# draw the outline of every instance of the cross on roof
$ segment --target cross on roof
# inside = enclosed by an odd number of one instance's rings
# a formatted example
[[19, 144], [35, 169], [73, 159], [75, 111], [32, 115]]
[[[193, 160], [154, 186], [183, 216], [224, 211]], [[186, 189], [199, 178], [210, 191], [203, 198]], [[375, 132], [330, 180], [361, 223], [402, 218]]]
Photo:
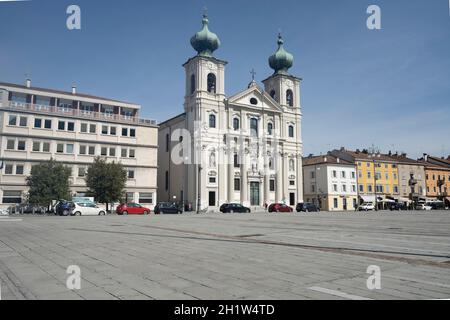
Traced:
[[254, 81], [255, 80], [256, 72], [253, 68], [250, 73], [252, 76], [252, 80]]

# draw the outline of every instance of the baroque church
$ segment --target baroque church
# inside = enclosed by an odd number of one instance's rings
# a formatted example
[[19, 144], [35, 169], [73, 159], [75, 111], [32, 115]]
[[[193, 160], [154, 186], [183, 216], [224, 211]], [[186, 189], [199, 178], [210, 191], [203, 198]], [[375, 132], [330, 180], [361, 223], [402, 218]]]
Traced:
[[288, 73], [294, 62], [293, 55], [285, 50], [282, 35], [278, 37], [278, 49], [269, 59], [269, 65], [275, 72], [262, 82], [263, 88], [258, 85], [254, 78], [245, 90], [228, 97], [225, 91], [225, 73], [227, 62], [215, 57], [214, 52], [221, 46], [218, 36], [210, 31], [208, 17], [203, 15], [203, 29], [195, 34], [190, 43], [197, 53], [184, 64], [186, 80], [184, 112], [178, 116], [161, 123], [159, 131], [158, 173], [158, 197], [161, 202], [176, 202], [198, 211], [217, 210], [223, 203], [239, 203], [247, 207], [260, 208], [273, 203], [282, 203], [293, 206], [303, 201], [302, 157], [303, 153], [302, 134], [302, 121], [300, 87], [301, 79]]

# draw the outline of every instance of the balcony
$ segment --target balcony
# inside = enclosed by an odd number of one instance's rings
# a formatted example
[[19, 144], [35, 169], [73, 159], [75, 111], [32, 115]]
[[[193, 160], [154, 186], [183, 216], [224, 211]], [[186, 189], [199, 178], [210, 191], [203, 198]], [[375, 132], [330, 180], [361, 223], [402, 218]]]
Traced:
[[115, 114], [92, 111], [88, 111], [76, 109], [34, 104], [20, 102], [8, 101], [6, 105], [0, 104], [0, 109], [14, 112], [15, 111], [23, 111], [52, 116], [59, 116], [57, 115], [79, 118], [86, 120], [115, 122], [130, 125], [137, 125], [153, 127], [153, 126], [157, 126], [157, 121], [155, 120], [141, 118], [132, 116]]

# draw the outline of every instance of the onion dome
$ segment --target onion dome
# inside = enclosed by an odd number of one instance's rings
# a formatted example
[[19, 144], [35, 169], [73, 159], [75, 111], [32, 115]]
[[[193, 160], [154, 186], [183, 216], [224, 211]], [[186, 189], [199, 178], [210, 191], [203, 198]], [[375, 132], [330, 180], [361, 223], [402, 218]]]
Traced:
[[198, 52], [198, 55], [202, 56], [211, 57], [214, 51], [218, 49], [220, 45], [220, 41], [218, 37], [215, 33], [210, 32], [208, 28], [209, 21], [206, 14], [204, 14], [202, 24], [203, 22], [203, 29], [192, 37], [191, 42], [192, 47]]
[[286, 74], [288, 73], [288, 69], [292, 67], [293, 65], [294, 59], [293, 55], [287, 52], [284, 48], [284, 41], [281, 35], [282, 34], [279, 34], [278, 39], [278, 49], [276, 53], [272, 55], [269, 59], [269, 64], [272, 69], [274, 69], [275, 73], [273, 74]]

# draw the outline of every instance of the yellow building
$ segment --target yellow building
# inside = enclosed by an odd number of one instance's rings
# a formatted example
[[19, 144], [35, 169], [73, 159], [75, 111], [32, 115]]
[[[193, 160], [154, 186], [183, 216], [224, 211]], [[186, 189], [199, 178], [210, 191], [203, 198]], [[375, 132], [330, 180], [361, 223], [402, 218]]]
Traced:
[[342, 149], [333, 151], [333, 155], [337, 156], [347, 161], [352, 161], [355, 165], [357, 170], [358, 188], [358, 195], [361, 202], [368, 202], [377, 203], [379, 209], [386, 208], [388, 204], [400, 199], [399, 178], [398, 164], [392, 156], [378, 153], [371, 153], [366, 150], [360, 151], [351, 151]]

